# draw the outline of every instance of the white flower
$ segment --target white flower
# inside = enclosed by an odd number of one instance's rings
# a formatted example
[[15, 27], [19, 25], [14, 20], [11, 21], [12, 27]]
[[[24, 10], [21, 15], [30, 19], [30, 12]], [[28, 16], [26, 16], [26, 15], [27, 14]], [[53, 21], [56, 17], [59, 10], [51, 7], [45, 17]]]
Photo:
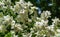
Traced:
[[4, 16], [4, 20], [8, 21], [12, 18], [8, 15], [6, 16]]
[[39, 35], [39, 31], [38, 30], [35, 34]]
[[28, 6], [32, 6], [34, 4], [31, 4], [28, 0], [28, 4], [27, 2]]
[[48, 30], [54, 31], [54, 26], [51, 25], [45, 28], [49, 29]]
[[4, 6], [4, 3], [2, 2], [0, 2], [0, 6]]
[[19, 14], [18, 12], [20, 11], [20, 7], [19, 4], [15, 4], [17, 5], [14, 5], [14, 11], [18, 13]]
[[39, 19], [42, 21], [38, 22], [37, 20], [35, 24], [38, 26], [47, 26], [48, 22], [48, 20], [44, 20], [46, 21]]
[[18, 29], [16, 30], [23, 30], [21, 25], [19, 24], [15, 24], [15, 26], [14, 27]]
[[45, 28], [48, 28], [50, 31], [51, 27], [49, 26], [47, 27]]
[[56, 33], [56, 37], [60, 37], [60, 33]]
[[12, 37], [18, 37], [18, 35], [15, 35], [15, 31], [11, 31]]
[[23, 35], [23, 37], [28, 37], [25, 35]]
[[47, 25], [48, 24], [48, 20], [44, 20], [46, 21], [42, 20], [40, 21], [44, 23], [44, 25]]
[[60, 29], [56, 29], [58, 30], [56, 31], [60, 33]]
[[38, 25], [42, 26], [43, 24], [43, 22], [36, 22], [36, 25]]
[[33, 28], [29, 29], [32, 31], [29, 33], [34, 33], [34, 32]]
[[23, 8], [20, 12], [20, 13], [24, 14], [25, 12], [25, 10]]
[[15, 31], [11, 31], [11, 34], [15, 34]]
[[41, 18], [44, 19], [50, 17], [51, 14], [50, 11], [43, 11], [42, 15], [41, 13]]
[[3, 27], [1, 24], [0, 27], [0, 31], [4, 30], [2, 29]]
[[30, 19], [28, 19], [28, 22], [32, 22], [32, 20]]
[[30, 34], [29, 37], [32, 37], [32, 34]]
[[15, 22], [14, 19], [11, 23], [11, 29], [14, 29]]
[[5, 8], [6, 9], [8, 7], [4, 6], [3, 5], [3, 10]]
[[43, 35], [43, 37], [47, 36], [45, 35]]
[[18, 35], [14, 35], [14, 37], [18, 37]]
[[23, 0], [18, 1], [20, 2], [16, 2], [16, 4], [19, 4], [21, 8], [27, 8], [28, 6], [28, 4]]
[[50, 11], [46, 11], [47, 15], [51, 15]]
[[35, 7], [31, 7], [31, 9], [38, 9], [38, 8], [34, 6]]
[[55, 23], [60, 22], [59, 18], [54, 17], [56, 18], [51, 20], [54, 22], [52, 23]]
[[20, 4], [24, 3], [24, 0], [20, 0]]
[[41, 18], [37, 17], [35, 18], [40, 21], [41, 21]]
[[10, 8], [11, 9], [14, 11], [15, 10], [11, 5]]
[[15, 24], [15, 22], [16, 21], [12, 20], [12, 24]]
[[0, 32], [6, 31], [5, 30], [4, 25], [0, 25]]

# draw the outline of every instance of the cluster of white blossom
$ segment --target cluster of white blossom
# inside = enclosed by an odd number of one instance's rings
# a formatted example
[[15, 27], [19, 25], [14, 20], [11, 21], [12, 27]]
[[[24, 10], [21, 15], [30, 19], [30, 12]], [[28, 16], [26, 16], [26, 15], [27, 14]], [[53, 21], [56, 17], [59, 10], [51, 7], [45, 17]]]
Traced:
[[41, 17], [38, 17], [37, 10], [38, 8], [34, 6], [33, 5], [32, 3], [28, 1], [28, 2], [23, 1], [25, 0], [20, 0], [19, 2], [15, 2], [15, 5], [12, 6], [11, 3], [12, 5], [11, 0], [1, 0], [0, 3], [0, 7], [2, 11], [3, 9], [3, 12], [0, 12], [0, 33], [4, 33], [5, 34], [4, 37], [9, 37], [7, 36], [12, 37], [60, 37], [60, 22], [59, 18], [54, 17], [56, 18], [51, 20], [53, 21], [51, 25], [48, 24], [49, 20], [47, 19], [52, 16], [49, 15], [51, 15], [50, 11], [43, 11], [40, 16]]

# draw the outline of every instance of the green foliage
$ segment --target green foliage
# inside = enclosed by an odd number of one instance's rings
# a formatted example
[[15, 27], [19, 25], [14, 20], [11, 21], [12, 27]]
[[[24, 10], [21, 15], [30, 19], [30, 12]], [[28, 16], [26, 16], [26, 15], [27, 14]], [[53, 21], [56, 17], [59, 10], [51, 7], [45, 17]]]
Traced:
[[9, 33], [8, 33], [3, 37], [12, 37], [12, 35], [10, 31]]

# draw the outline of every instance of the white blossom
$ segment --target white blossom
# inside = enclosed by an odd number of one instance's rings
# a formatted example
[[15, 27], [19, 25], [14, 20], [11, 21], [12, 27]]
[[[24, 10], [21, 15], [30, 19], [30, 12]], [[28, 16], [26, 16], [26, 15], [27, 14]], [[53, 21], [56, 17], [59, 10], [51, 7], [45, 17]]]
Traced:
[[20, 13], [24, 14], [25, 12], [24, 8], [23, 10], [20, 11]]
[[4, 30], [3, 29], [3, 26], [1, 24], [0, 26], [0, 31]]
[[60, 29], [57, 29], [57, 32], [60, 33]]
[[47, 19], [47, 18], [52, 16], [49, 15], [51, 15], [50, 11], [43, 11], [42, 15], [41, 13], [41, 18], [43, 19]]
[[32, 6], [34, 4], [30, 4], [32, 3], [28, 1], [28, 4], [27, 2], [28, 6]]
[[2, 2], [0, 2], [0, 6], [4, 6], [4, 3]]
[[51, 20], [54, 22], [52, 23], [55, 23], [60, 22], [59, 18], [54, 17], [56, 18]]
[[60, 37], [60, 33], [56, 33], [56, 37]]
[[12, 18], [8, 15], [6, 16], [4, 16], [4, 20], [8, 21]]
[[34, 6], [35, 7], [31, 7], [31, 9], [38, 9], [38, 8]]
[[14, 37], [18, 37], [18, 35], [14, 35]]
[[21, 25], [19, 24], [15, 24], [15, 26], [13, 26], [19, 30], [23, 30]]
[[37, 25], [41, 26], [44, 25], [43, 22], [36, 22], [36, 26]]
[[14, 19], [11, 23], [11, 29], [14, 29], [15, 22]]

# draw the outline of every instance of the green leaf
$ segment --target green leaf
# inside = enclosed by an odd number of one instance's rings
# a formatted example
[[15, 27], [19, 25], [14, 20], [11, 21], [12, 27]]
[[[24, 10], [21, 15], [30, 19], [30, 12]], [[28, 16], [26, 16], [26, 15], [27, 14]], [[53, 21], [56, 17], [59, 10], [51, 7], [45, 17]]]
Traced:
[[8, 33], [3, 37], [12, 37], [12, 35], [10, 31], [9, 33]]

